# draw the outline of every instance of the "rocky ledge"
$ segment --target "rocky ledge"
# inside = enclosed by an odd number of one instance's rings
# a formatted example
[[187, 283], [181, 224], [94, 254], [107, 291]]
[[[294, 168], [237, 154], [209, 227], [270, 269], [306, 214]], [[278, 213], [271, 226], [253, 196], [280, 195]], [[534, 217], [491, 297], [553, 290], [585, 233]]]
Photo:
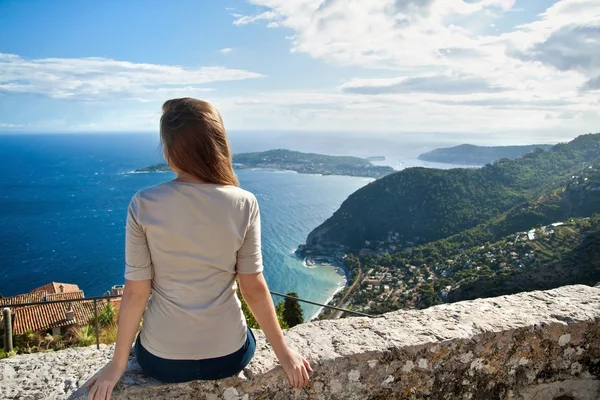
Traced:
[[[455, 399], [588, 400], [600, 398], [600, 289], [577, 285], [550, 290], [438, 306], [419, 311], [398, 311], [375, 319], [353, 318], [304, 324], [286, 332], [287, 340], [311, 361], [315, 369], [310, 386], [300, 391], [291, 390], [264, 336], [257, 332], [257, 354], [250, 366], [238, 376], [217, 382], [194, 382], [176, 385], [168, 385], [146, 378], [132, 357], [126, 374], [115, 390], [115, 399], [224, 399], [228, 400], [277, 399]], [[0, 362], [0, 397], [8, 399], [84, 399], [85, 388], [75, 389], [105, 363], [112, 349], [107, 347], [98, 352], [92, 348], [10, 358]]]

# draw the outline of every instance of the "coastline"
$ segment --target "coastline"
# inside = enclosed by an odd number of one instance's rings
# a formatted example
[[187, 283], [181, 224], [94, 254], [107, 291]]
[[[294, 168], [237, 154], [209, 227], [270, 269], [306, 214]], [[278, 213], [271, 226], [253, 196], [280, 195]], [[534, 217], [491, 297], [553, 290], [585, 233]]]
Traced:
[[[302, 263], [305, 268], [312, 269], [319, 267], [329, 267], [334, 268], [336, 272], [342, 279], [335, 290], [327, 299], [323, 304], [328, 305], [330, 304], [337, 294], [348, 287], [349, 277], [347, 272], [338, 262], [324, 263], [317, 261], [309, 261], [308, 257], [304, 257]], [[325, 307], [319, 307], [317, 310], [308, 320], [309, 321], [316, 320], [322, 312]]]
[[[313, 257], [304, 255], [298, 252], [298, 249], [292, 251], [296, 258], [298, 258], [304, 268], [311, 270], [319, 267], [324, 268], [333, 268], [338, 276], [341, 278], [334, 291], [322, 304], [329, 305], [337, 295], [339, 293], [348, 287], [349, 275], [341, 262], [331, 257], [325, 257], [325, 260], [318, 257], [314, 258]], [[306, 319], [306, 322], [312, 321], [319, 317], [323, 311], [325, 307], [319, 307], [310, 317]]]
[[[347, 279], [346, 279], [343, 286], [338, 286], [338, 287], [335, 291], [327, 300], [324, 304], [329, 305], [329, 303], [333, 300], [336, 295], [347, 287]], [[322, 312], [324, 308], [325, 307], [320, 307], [308, 320], [308, 322], [312, 321], [319, 317], [319, 316]]]
[[[379, 166], [374, 164], [374, 167], [388, 167], [392, 170], [385, 173], [375, 173], [367, 174], [355, 173], [344, 171], [334, 171], [332, 170], [324, 172], [308, 171], [304, 169], [291, 169], [283, 167], [263, 166], [248, 166], [234, 163], [233, 166], [234, 170], [243, 170], [266, 171], [277, 173], [293, 173], [314, 176], [319, 176], [323, 177], [328, 176], [343, 176], [356, 178], [373, 179], [375, 180], [399, 171], [394, 168], [386, 165]], [[146, 174], [172, 172], [166, 167], [161, 167], [156, 168], [150, 167], [142, 168], [127, 172], [133, 174]]]

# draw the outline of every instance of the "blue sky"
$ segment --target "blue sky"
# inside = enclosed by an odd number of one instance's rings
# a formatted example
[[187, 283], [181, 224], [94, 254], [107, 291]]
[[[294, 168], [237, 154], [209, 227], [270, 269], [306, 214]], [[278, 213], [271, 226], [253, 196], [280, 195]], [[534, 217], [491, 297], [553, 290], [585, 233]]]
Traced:
[[367, 0], [134, 1], [34, 1], [4, 0], [0, 2], [0, 131], [63, 132], [145, 131], [156, 132], [161, 103], [171, 97], [194, 96], [213, 102], [221, 111], [229, 130], [287, 130], [413, 132], [469, 133], [499, 137], [517, 135], [524, 141], [535, 141], [540, 137], [561, 139], [600, 129], [600, 3], [596, 0]]

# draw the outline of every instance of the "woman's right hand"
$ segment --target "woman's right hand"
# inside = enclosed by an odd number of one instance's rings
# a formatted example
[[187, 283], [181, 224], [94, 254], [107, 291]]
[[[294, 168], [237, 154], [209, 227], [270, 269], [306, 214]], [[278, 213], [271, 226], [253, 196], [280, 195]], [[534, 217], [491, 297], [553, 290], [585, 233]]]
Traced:
[[309, 382], [309, 372], [312, 373], [313, 371], [308, 361], [294, 350], [287, 348], [285, 352], [280, 356], [278, 356], [279, 361], [285, 372], [292, 387], [295, 388], [301, 388]]

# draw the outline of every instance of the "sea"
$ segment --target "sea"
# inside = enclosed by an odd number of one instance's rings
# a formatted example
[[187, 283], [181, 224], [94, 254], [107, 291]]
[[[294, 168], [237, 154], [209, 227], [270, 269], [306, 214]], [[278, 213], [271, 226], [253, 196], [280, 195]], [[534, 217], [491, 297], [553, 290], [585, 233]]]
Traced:
[[[139, 190], [175, 178], [173, 173], [133, 173], [135, 169], [163, 161], [156, 134], [75, 134], [0, 134], [0, 292], [4, 297], [27, 292], [52, 281], [78, 284], [87, 297], [102, 295], [113, 286], [124, 283], [124, 230], [127, 207], [132, 196]], [[323, 303], [328, 302], [345, 283], [344, 273], [332, 266], [309, 267], [293, 253], [299, 245], [304, 243], [309, 232], [330, 217], [350, 194], [372, 181], [367, 178], [298, 174], [293, 171], [236, 170], [242, 187], [254, 193], [261, 207], [264, 268], [266, 279], [271, 290], [284, 293], [295, 291], [302, 298]], [[379, 147], [357, 141], [354, 147], [340, 137], [337, 141], [326, 135], [291, 133], [287, 135], [250, 132], [231, 133], [231, 141], [234, 152], [261, 151], [273, 148], [285, 148], [339, 155], [374, 156], [392, 154], [385, 160], [376, 163], [400, 169], [412, 166], [450, 168], [454, 165], [427, 163], [417, 160], [418, 153], [451, 143], [412, 140], [393, 148], [382, 142]], [[320, 311], [318, 306], [303, 305], [305, 320], [313, 317]]]

